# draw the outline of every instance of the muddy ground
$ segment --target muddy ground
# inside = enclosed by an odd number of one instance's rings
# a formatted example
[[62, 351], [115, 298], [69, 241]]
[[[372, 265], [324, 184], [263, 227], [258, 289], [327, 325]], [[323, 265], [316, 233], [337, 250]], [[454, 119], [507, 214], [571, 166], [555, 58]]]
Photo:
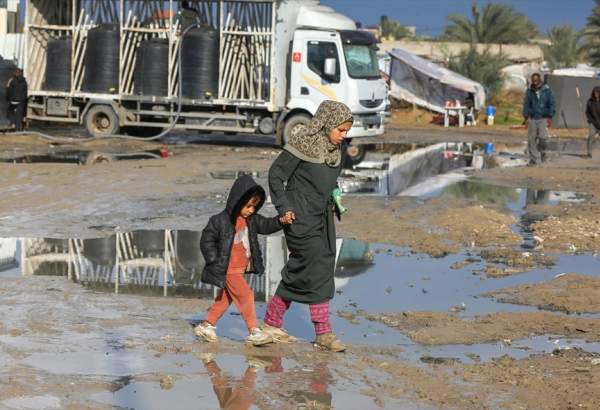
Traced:
[[[338, 234], [375, 244], [377, 265], [389, 276], [409, 273], [403, 262], [415, 257], [411, 278], [392, 287], [381, 281], [382, 292], [363, 298], [392, 300], [388, 306], [350, 301], [350, 290], [340, 291], [335, 297], [349, 302], [333, 316], [334, 327], [360, 329], [381, 323], [381, 341], [365, 332], [365, 342], [352, 338], [346, 354], [334, 355], [314, 350], [307, 337], [295, 346], [243, 347], [243, 334], [228, 335], [215, 346], [197, 342], [189, 330], [210, 301], [200, 299], [147, 297], [94, 292], [60, 277], [6, 277], [0, 285], [0, 407], [22, 409], [55, 408], [81, 409], [138, 408], [220, 408], [213, 386], [224, 386], [246, 405], [261, 409], [482, 408], [531, 409], [600, 408], [600, 360], [597, 353], [600, 331], [598, 312], [600, 261], [593, 256], [600, 248], [600, 154], [598, 150], [594, 159], [562, 154], [541, 167], [496, 168], [469, 173], [472, 179], [494, 185], [495, 197], [450, 195], [429, 198], [357, 196], [343, 198], [350, 211], [338, 225]], [[160, 159], [114, 161], [92, 165], [33, 163], [26, 164], [0, 163], [0, 237], [93, 237], [137, 229], [202, 229], [209, 216], [222, 208], [231, 180], [218, 178], [220, 172], [254, 171], [261, 182], [279, 150], [268, 141], [255, 140], [251, 147], [238, 142], [227, 146], [208, 143], [166, 146], [175, 155]], [[36, 137], [0, 136], [0, 151], [5, 159], [72, 149], [117, 153], [160, 149], [165, 144], [144, 142], [97, 141], [83, 145], [70, 143], [55, 145]], [[429, 142], [456, 140], [512, 144], [523, 139], [523, 131], [444, 133], [426, 128], [391, 129], [385, 139], [412, 142], [421, 135]], [[528, 205], [524, 212], [536, 215], [525, 236], [521, 228], [524, 218], [508, 205], [514, 188], [585, 193], [586, 201]], [[475, 285], [464, 308], [456, 298], [439, 309], [405, 307], [419, 298], [434, 300], [437, 281], [451, 275], [468, 278]], [[555, 348], [513, 347], [529, 340], [561, 340]], [[436, 262], [433, 278], [417, 271], [430, 259]], [[473, 360], [454, 359], [452, 346], [462, 347]], [[469, 349], [477, 347], [494, 353], [483, 359]], [[470, 305], [489, 302], [488, 311], [480, 313]], [[411, 348], [420, 352], [414, 359], [405, 355]], [[572, 259], [567, 276], [560, 271]]]

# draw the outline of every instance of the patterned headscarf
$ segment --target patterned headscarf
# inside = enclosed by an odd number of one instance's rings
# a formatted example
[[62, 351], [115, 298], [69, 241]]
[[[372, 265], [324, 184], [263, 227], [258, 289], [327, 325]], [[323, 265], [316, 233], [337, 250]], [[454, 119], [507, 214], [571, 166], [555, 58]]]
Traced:
[[331, 130], [346, 122], [353, 122], [352, 114], [349, 108], [344, 104], [336, 101], [326, 100], [320, 104], [314, 116], [309, 124], [296, 127], [293, 131], [288, 142], [284, 147], [284, 149], [304, 161], [315, 163], [324, 163], [333, 167], [338, 166], [341, 161], [341, 146], [330, 143], [329, 136]]

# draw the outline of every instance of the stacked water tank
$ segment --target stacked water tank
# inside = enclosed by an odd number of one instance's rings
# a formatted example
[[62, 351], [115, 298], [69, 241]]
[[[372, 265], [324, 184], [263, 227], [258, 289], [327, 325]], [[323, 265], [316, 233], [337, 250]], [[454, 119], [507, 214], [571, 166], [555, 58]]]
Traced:
[[8, 82], [11, 77], [16, 66], [13, 62], [9, 60], [4, 60], [0, 55], [0, 129], [8, 127], [9, 123], [7, 116], [8, 103], [6, 99], [6, 87]]
[[134, 94], [154, 96], [164, 96], [168, 95], [168, 60], [169, 52], [168, 41], [165, 39], [154, 38], [142, 42], [136, 52], [136, 64], [134, 74]]
[[181, 80], [182, 92], [182, 97], [192, 99], [209, 99], [218, 97], [219, 71], [219, 32], [210, 26], [203, 26], [203, 27], [191, 29], [185, 35], [182, 42], [181, 56], [182, 82]]
[[119, 86], [119, 65], [120, 43], [120, 34], [118, 26], [113, 24], [103, 24], [88, 31], [86, 52], [85, 53], [85, 73], [82, 88], [83, 91], [98, 93], [114, 93], [118, 92]]
[[63, 91], [68, 92], [71, 88], [71, 59], [72, 41], [71, 37], [64, 37], [60, 38], [48, 40], [44, 89], [50, 91]]

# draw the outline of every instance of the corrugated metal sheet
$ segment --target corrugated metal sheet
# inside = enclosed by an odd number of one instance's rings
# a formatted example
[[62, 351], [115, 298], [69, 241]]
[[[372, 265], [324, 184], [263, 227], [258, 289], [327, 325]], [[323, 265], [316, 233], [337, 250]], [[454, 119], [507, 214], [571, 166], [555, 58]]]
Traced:
[[12, 60], [20, 67], [23, 67], [24, 61], [24, 35], [20, 33], [16, 34], [5, 34], [0, 37], [0, 55], [3, 59]]

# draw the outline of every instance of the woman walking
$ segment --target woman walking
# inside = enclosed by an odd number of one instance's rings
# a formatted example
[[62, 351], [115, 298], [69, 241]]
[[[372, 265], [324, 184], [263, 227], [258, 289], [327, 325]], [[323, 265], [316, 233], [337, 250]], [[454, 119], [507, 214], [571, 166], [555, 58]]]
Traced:
[[269, 302], [262, 329], [277, 342], [288, 342], [296, 340], [282, 328], [284, 315], [292, 302], [308, 304], [316, 335], [315, 345], [333, 351], [342, 351], [346, 348], [333, 334], [329, 318], [329, 301], [334, 295], [335, 244], [336, 238], [333, 216], [332, 192], [337, 186], [337, 179], [340, 173], [342, 160], [341, 144], [352, 125], [353, 119], [350, 109], [342, 103], [325, 100], [319, 107], [312, 121], [306, 126], [299, 126], [293, 132], [283, 151], [269, 169], [269, 184], [272, 201], [281, 216], [293, 221], [284, 231], [290, 253], [288, 262], [282, 271], [282, 278], [274, 297]]

